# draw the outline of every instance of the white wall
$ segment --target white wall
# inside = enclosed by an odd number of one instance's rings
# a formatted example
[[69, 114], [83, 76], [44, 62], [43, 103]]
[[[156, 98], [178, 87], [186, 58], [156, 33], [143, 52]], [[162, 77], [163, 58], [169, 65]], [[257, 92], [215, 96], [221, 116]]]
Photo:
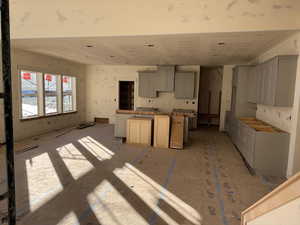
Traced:
[[229, 111], [231, 108], [231, 104], [232, 88], [233, 68], [234, 66], [229, 65], [225, 65], [223, 68], [222, 90], [221, 108], [220, 117], [220, 124], [219, 129], [220, 131], [224, 131], [225, 127], [226, 111]]
[[281, 225], [285, 224], [292, 225], [299, 225], [300, 217], [300, 207], [299, 209], [300, 202], [300, 198], [297, 198], [290, 202], [259, 217], [247, 223], [249, 225]]
[[137, 107], [153, 107], [158, 108], [164, 112], [171, 112], [173, 108], [192, 109], [197, 111], [198, 103], [198, 90], [200, 66], [177, 66], [176, 70], [193, 71], [197, 71], [196, 88], [195, 92], [196, 96], [193, 100], [187, 100], [177, 99], [174, 97], [174, 93], [159, 93], [158, 98], [142, 98], [138, 96], [138, 71], [145, 70], [157, 70], [156, 66], [126, 66], [128, 65], [114, 66], [91, 65], [87, 67], [87, 97], [86, 95], [87, 103], [87, 118], [90, 122], [96, 117], [102, 117], [109, 118], [111, 124], [116, 120], [114, 118], [115, 112], [118, 108], [118, 85], [119, 81], [135, 81], [134, 106]]
[[[56, 58], [20, 50], [12, 50], [12, 82], [13, 102], [14, 136], [15, 140], [18, 140], [48, 132], [52, 130], [66, 127], [77, 124], [85, 120], [85, 66], [80, 64]], [[77, 108], [78, 112], [73, 114], [69, 114], [50, 117], [24, 121], [20, 121], [20, 86], [18, 70], [21, 66], [28, 68], [32, 68], [32, 70], [40, 70], [44, 72], [72, 75], [77, 77]], [[4, 133], [3, 114], [1, 114], [0, 125], [1, 131], [0, 142], [3, 142]], [[0, 90], [3, 91], [2, 82], [2, 75], [1, 73]], [[3, 113], [3, 105], [1, 101], [0, 112]]]

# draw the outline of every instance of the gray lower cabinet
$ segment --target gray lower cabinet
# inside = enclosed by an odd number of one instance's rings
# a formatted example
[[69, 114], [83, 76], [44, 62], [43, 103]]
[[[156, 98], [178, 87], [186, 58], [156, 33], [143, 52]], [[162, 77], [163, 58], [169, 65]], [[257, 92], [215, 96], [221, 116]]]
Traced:
[[140, 97], [151, 98], [156, 98], [157, 96], [157, 92], [156, 88], [158, 85], [158, 81], [156, 71], [139, 71], [139, 91], [138, 93]]
[[187, 71], [186, 72], [182, 71], [179, 71], [175, 73], [175, 98], [180, 99], [192, 99], [194, 98], [195, 86], [195, 72], [191, 72]]
[[277, 56], [259, 65], [257, 73], [260, 77], [260, 86], [258, 86], [260, 93], [257, 103], [261, 104], [274, 106], [289, 107], [293, 105], [294, 92], [295, 88], [296, 73], [297, 67], [297, 60], [298, 56]]
[[249, 126], [243, 122], [239, 120], [233, 116], [232, 112], [227, 112], [226, 117], [226, 122], [225, 126], [230, 138], [235, 145], [239, 150], [247, 162], [258, 174], [285, 177], [286, 173], [288, 157], [289, 143], [289, 134], [284, 132], [268, 132], [258, 131]]

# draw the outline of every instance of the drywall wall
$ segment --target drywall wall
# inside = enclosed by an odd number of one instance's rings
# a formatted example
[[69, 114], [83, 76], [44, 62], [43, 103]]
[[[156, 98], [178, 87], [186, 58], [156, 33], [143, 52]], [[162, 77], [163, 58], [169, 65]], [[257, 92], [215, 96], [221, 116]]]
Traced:
[[64, 1], [59, 0], [45, 1], [28, 0], [19, 1], [15, 0], [11, 2], [11, 25], [12, 38], [62, 37], [85, 37], [110, 36], [165, 34], [221, 32], [283, 30], [300, 28], [300, 2], [297, 0], [225, 0], [221, 1], [195, 0], [184, 1], [180, 0], [170, 0], [166, 1], [156, 0], [147, 1], [135, 0], [128, 1], [94, 0], [88, 0], [84, 1], [80, 0]]
[[[53, 130], [70, 126], [77, 124], [85, 120], [85, 66], [83, 65], [64, 60], [51, 57], [14, 49], [12, 52], [12, 80], [13, 104], [14, 134], [15, 140], [18, 140], [48, 132]], [[50, 73], [63, 74], [75, 76], [77, 77], [77, 108], [78, 112], [73, 114], [68, 114], [37, 119], [24, 121], [20, 121], [20, 92], [19, 69], [23, 67], [30, 68], [33, 70], [37, 70]], [[0, 115], [1, 116], [0, 123], [1, 132], [0, 141], [1, 143], [3, 141], [4, 133], [3, 114]], [[3, 111], [3, 105], [1, 101], [0, 109], [0, 113], [4, 112]], [[2, 90], [2, 80], [1, 83], [0, 90]]]
[[[287, 132], [291, 132], [291, 128], [293, 123], [292, 114], [292, 107], [275, 107], [263, 105], [258, 105], [257, 113], [256, 117], [271, 124]], [[300, 32], [291, 37], [275, 46], [261, 55], [251, 62], [254, 64], [263, 62], [275, 56], [280, 55], [298, 55], [300, 50]]]
[[125, 65], [115, 66], [91, 65], [87, 67], [87, 96], [86, 94], [87, 102], [87, 118], [89, 121], [93, 121], [95, 117], [102, 117], [109, 118], [111, 124], [115, 122], [115, 112], [118, 108], [118, 86], [119, 81], [135, 81], [134, 102], [134, 107], [154, 107], [159, 109], [164, 112], [171, 112], [173, 108], [190, 109], [197, 111], [198, 103], [198, 90], [200, 66], [177, 66], [176, 69], [186, 71], [197, 71], [196, 82], [195, 99], [191, 100], [176, 99], [173, 92], [168, 93], [166, 92], [160, 92], [157, 98], [142, 98], [138, 96], [138, 71], [147, 70], [156, 70], [157, 66], [129, 66]]
[[232, 88], [233, 68], [235, 66], [229, 65], [225, 65], [223, 68], [222, 90], [221, 106], [220, 117], [220, 121], [219, 130], [224, 132], [225, 128], [226, 111], [229, 111], [231, 108], [231, 104]]
[[264, 215], [257, 218], [252, 221], [248, 222], [247, 225], [280, 225], [285, 224], [294, 225], [298, 225], [300, 220], [300, 207], [299, 209], [300, 202], [300, 198], [298, 198], [278, 208], [271, 211]]

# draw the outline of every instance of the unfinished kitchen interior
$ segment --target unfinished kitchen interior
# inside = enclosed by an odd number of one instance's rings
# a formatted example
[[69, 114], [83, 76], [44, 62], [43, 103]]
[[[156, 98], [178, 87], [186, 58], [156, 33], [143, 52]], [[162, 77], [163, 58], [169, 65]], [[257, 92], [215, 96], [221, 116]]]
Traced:
[[[4, 99], [9, 94], [4, 90], [6, 73], [0, 72], [0, 224], [19, 225], [238, 225], [298, 225], [300, 220], [300, 38], [300, 3], [295, 0], [250, 0], [198, 1], [194, 0], [148, 1], [62, 1], [40, 2], [28, 1], [10, 1], [11, 69], [13, 136], [8, 138]], [[14, 168], [7, 156], [13, 150]], [[14, 171], [13, 184], [8, 182], [12, 178], [8, 168]], [[9, 140], [13, 137], [14, 147], [10, 149]]]

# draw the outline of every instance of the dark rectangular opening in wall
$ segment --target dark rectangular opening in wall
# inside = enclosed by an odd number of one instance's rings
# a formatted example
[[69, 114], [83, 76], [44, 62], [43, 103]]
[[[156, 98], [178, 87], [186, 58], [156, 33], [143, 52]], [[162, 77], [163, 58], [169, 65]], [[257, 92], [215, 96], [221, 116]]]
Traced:
[[126, 110], [133, 110], [134, 108], [134, 81], [119, 81], [119, 109]]

